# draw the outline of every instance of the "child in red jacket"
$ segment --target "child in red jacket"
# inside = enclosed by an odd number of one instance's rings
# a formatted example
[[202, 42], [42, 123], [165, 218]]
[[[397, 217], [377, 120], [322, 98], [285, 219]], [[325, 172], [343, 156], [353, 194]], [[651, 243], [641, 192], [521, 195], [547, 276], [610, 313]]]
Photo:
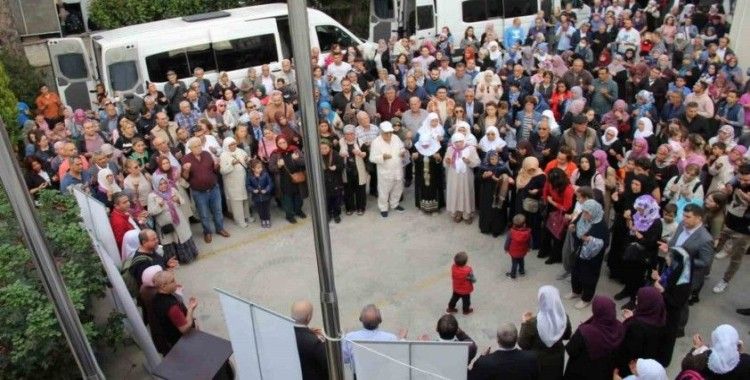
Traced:
[[512, 279], [515, 279], [517, 271], [521, 276], [525, 276], [524, 258], [530, 249], [531, 235], [531, 230], [525, 226], [525, 216], [522, 214], [518, 214], [513, 217], [513, 225], [505, 241], [505, 249], [512, 259], [511, 271], [505, 274]]
[[473, 290], [473, 283], [477, 281], [474, 276], [472, 268], [467, 264], [469, 255], [465, 252], [459, 252], [454, 257], [454, 263], [451, 269], [452, 283], [453, 293], [448, 305], [446, 313], [457, 313], [456, 305], [459, 298], [462, 300], [463, 314], [468, 315], [472, 313], [470, 295]]

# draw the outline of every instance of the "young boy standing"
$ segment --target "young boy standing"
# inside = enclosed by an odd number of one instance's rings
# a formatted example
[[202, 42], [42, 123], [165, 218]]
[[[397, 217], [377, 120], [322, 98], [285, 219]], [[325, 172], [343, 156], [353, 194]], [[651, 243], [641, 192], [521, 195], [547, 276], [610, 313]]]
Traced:
[[505, 246], [506, 252], [511, 256], [512, 262], [511, 270], [505, 275], [515, 280], [517, 271], [523, 277], [525, 274], [524, 258], [530, 249], [531, 237], [531, 230], [525, 226], [525, 216], [522, 214], [518, 214], [513, 217], [513, 225], [506, 239]]
[[473, 291], [473, 283], [477, 281], [474, 276], [472, 268], [467, 264], [469, 255], [465, 252], [459, 252], [454, 257], [454, 264], [452, 265], [451, 272], [453, 293], [448, 305], [447, 313], [457, 313], [456, 305], [459, 298], [462, 300], [463, 314], [468, 315], [472, 313], [471, 302], [470, 296]]

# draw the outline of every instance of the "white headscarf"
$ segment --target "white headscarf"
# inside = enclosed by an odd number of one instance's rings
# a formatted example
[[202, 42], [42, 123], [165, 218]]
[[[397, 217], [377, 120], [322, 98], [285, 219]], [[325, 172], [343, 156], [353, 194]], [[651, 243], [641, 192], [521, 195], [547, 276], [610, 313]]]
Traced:
[[[489, 58], [493, 61], [497, 61], [501, 56], [503, 51], [499, 48], [499, 44], [495, 41], [490, 41], [487, 45], [487, 49], [489, 54]], [[497, 48], [493, 52], [492, 48], [493, 46]]]
[[644, 122], [644, 129], [645, 130], [641, 131], [636, 124], [636, 129], [634, 133], [634, 138], [647, 138], [653, 134], [653, 123], [649, 118], [645, 117], [639, 118], [637, 123]]
[[560, 127], [556, 120], [552, 111], [553, 110], [546, 110], [542, 112], [542, 117], [547, 117], [550, 129], [550, 132], [554, 135], [559, 135], [560, 133]]
[[114, 193], [123, 191], [114, 180], [111, 184], [107, 180], [108, 175], [114, 175], [112, 171], [108, 168], [104, 168], [99, 170], [97, 174], [97, 182], [99, 187], [110, 191], [114, 194]]
[[[602, 141], [603, 145], [609, 146], [618, 140], [618, 132], [617, 128], [613, 127], [607, 127], [603, 136], [602, 137]], [[611, 139], [607, 138], [607, 134], [611, 129], [614, 133], [614, 137]]]
[[416, 150], [422, 155], [428, 157], [432, 156], [439, 151], [441, 146], [435, 138], [429, 134], [420, 134], [419, 140], [416, 145]]
[[[495, 150], [499, 152], [508, 144], [500, 137], [498, 129], [494, 126], [488, 126], [485, 131], [485, 135], [481, 139], [479, 143], [479, 148], [485, 153], [491, 150]], [[494, 132], [495, 136], [495, 140], [490, 140], [487, 133]]]
[[134, 256], [136, 252], [140, 245], [140, 242], [138, 237], [140, 230], [136, 229], [132, 229], [125, 233], [122, 241], [121, 252], [121, 258], [123, 263], [129, 258]]
[[724, 324], [717, 327], [712, 333], [711, 337], [712, 343], [711, 348], [711, 352], [708, 358], [708, 368], [717, 375], [725, 374], [736, 368], [740, 360], [740, 354], [738, 349], [739, 337], [737, 330], [729, 324]]
[[635, 377], [639, 380], [668, 380], [666, 372], [664, 368], [660, 363], [653, 359], [637, 359], [636, 365], [637, 377]]
[[552, 347], [563, 335], [567, 326], [567, 316], [560, 298], [559, 290], [555, 286], [545, 285], [539, 289], [538, 294], [539, 310], [537, 316], [537, 329], [540, 338], [547, 347]]
[[453, 146], [454, 152], [452, 159], [453, 160], [452, 164], [457, 173], [465, 173], [467, 170], [467, 166], [463, 159], [466, 155], [470, 148], [467, 144], [466, 137], [465, 135], [459, 132], [455, 132], [451, 137], [451, 143], [454, 144], [458, 142], [464, 142], [464, 146], [463, 150], [458, 154]]
[[[453, 134], [460, 133], [465, 137], [465, 144], [468, 146], [477, 146], [477, 140], [475, 136], [470, 132], [471, 128], [467, 122], [461, 120], [456, 122], [454, 126], [456, 132]], [[464, 133], [459, 132], [460, 128], [464, 128], [466, 132]]]
[[432, 112], [426, 117], [418, 131], [418, 135], [429, 135], [433, 138], [437, 140], [441, 139], [445, 134], [445, 130], [443, 126], [439, 124], [434, 129], [431, 125], [432, 120], [440, 120], [437, 113]]
[[146, 268], [143, 272], [141, 277], [141, 281], [144, 286], [151, 287], [155, 287], [154, 280], [154, 276], [159, 272], [163, 271], [162, 265], [153, 265]]

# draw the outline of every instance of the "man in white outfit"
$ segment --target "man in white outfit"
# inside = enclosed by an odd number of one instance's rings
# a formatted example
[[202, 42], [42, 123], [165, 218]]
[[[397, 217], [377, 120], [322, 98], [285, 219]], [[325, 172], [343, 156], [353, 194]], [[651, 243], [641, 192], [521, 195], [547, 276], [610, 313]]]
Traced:
[[389, 209], [393, 208], [398, 211], [404, 211], [404, 208], [399, 205], [400, 198], [403, 191], [403, 168], [402, 159], [406, 156], [407, 152], [403, 143], [398, 136], [393, 135], [394, 130], [392, 124], [387, 121], [383, 121], [379, 126], [381, 133], [378, 137], [374, 139], [371, 145], [370, 156], [370, 161], [376, 166], [378, 193], [378, 206], [381, 212], [381, 216], [387, 217]]

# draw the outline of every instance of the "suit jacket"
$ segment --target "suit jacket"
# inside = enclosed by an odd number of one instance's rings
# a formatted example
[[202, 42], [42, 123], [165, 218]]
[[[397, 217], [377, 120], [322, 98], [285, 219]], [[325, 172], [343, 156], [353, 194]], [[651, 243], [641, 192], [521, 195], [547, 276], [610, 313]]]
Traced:
[[[644, 89], [653, 93], [653, 94], [658, 111], [662, 109], [664, 104], [666, 101], [666, 96], [668, 88], [668, 84], [666, 79], [662, 78], [658, 78], [649, 86], [649, 78], [647, 77], [642, 79], [639, 85], [639, 89]], [[656, 115], [652, 115], [652, 119], [654, 119]]]
[[[706, 268], [710, 266], [712, 262], [714, 254], [713, 237], [703, 224], [685, 240], [681, 246], [690, 256], [694, 266], [698, 268]], [[676, 246], [677, 239], [684, 230], [684, 226], [681, 222], [669, 243], [669, 247], [672, 247]]]
[[[479, 119], [484, 113], [484, 107], [483, 103], [478, 101], [475, 99], [473, 102], [473, 124], [477, 124]], [[466, 109], [466, 103], [465, 101], [461, 104], [465, 111]]]
[[304, 380], [323, 380], [328, 379], [328, 370], [325, 346], [309, 328], [300, 326], [295, 326], [294, 328], [300, 360], [302, 372], [302, 376]]
[[468, 373], [468, 380], [535, 380], [539, 378], [539, 368], [536, 353], [532, 351], [523, 351], [519, 349], [515, 349], [506, 351], [500, 350], [477, 359], [472, 368]]

